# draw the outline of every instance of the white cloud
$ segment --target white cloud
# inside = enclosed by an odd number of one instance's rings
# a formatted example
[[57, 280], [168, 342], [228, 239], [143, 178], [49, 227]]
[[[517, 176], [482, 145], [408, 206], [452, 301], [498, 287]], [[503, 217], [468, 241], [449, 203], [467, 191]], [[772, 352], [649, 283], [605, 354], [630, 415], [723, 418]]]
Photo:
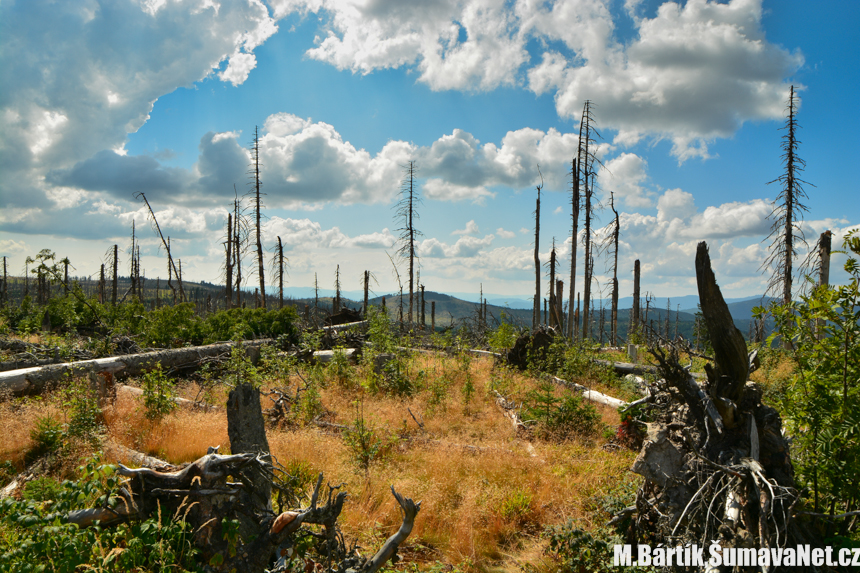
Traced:
[[493, 233], [481, 238], [466, 235], [462, 236], [452, 245], [450, 245], [432, 237], [424, 240], [419, 244], [418, 252], [421, 257], [434, 258], [469, 258], [473, 257], [491, 245], [494, 238]]
[[514, 238], [516, 235], [516, 233], [512, 231], [505, 230], [504, 228], [500, 227], [496, 230], [496, 235], [502, 238], [508, 239], [510, 238]]
[[[629, 46], [614, 45], [597, 38], [591, 49], [596, 56], [585, 55], [583, 64], [566, 67], [556, 99], [557, 112], [564, 117], [579, 117], [584, 99], [599, 102], [600, 125], [620, 130], [618, 143], [632, 143], [642, 134], [653, 134], [673, 140], [673, 152], [681, 161], [697, 156], [708, 157], [707, 142], [717, 137], [729, 137], [747, 120], [781, 118], [788, 87], [782, 80], [803, 64], [803, 57], [767, 42], [761, 29], [761, 0], [733, 0], [727, 4], [698, 0], [690, 0], [682, 7], [672, 2], [662, 3], [654, 19], [636, 18], [639, 35]], [[533, 89], [538, 92], [546, 87], [538, 81]]]
[[436, 200], [457, 202], [467, 200], [477, 204], [482, 204], [487, 197], [493, 197], [496, 195], [489, 191], [482, 185], [474, 186], [469, 186], [453, 184], [438, 178], [431, 178], [426, 181], [423, 187], [424, 194], [427, 198]]
[[658, 216], [658, 220], [663, 221], [671, 221], [675, 219], [689, 220], [696, 212], [695, 202], [692, 194], [686, 192], [680, 189], [669, 189], [658, 200], [657, 204]]
[[[556, 108], [561, 117], [579, 118], [583, 100], [599, 102], [599, 124], [619, 131], [615, 143], [630, 146], [646, 134], [673, 140], [673, 152], [681, 161], [694, 157], [709, 158], [708, 141], [732, 135], [745, 121], [781, 118], [788, 86], [782, 81], [803, 64], [803, 56], [768, 42], [761, 28], [762, 0], [664, 2], [653, 18], [641, 17], [637, 1], [624, 4], [638, 34], [627, 44], [620, 44], [614, 36], [615, 24], [607, 2], [595, 0], [570, 0], [546, 3], [535, 0], [518, 0], [512, 4], [501, 0], [429, 0], [406, 5], [390, 1], [284, 0], [274, 3], [278, 18], [293, 11], [320, 14], [325, 33], [307, 53], [311, 57], [363, 75], [382, 68], [410, 67], [418, 72], [417, 80], [436, 90], [491, 90], [504, 85], [518, 85], [525, 77], [528, 88], [538, 94], [555, 91]], [[532, 40], [545, 47], [538, 62], [532, 62], [524, 48]]]
[[1, 4], [5, 31], [0, 52], [0, 82], [5, 86], [0, 101], [0, 169], [4, 174], [0, 190], [11, 201], [29, 201], [10, 191], [9, 185], [38, 187], [40, 178], [49, 169], [65, 169], [102, 151], [122, 148], [128, 134], [139, 129], [147, 120], [155, 102], [161, 96], [205, 78], [227, 60], [227, 68], [219, 74], [226, 82], [241, 83], [253, 66], [253, 50], [278, 29], [261, 0], [222, 0], [217, 4], [205, 1], [139, 3], [94, 1], [57, 3], [48, 0]]
[[388, 249], [394, 246], [397, 240], [387, 227], [381, 231], [351, 237], [342, 232], [337, 226], [325, 230], [320, 223], [306, 218], [302, 219], [284, 218], [273, 216], [264, 227], [264, 238], [267, 243], [273, 243], [277, 241], [277, 236], [281, 238], [285, 250], [293, 252], [305, 253], [317, 251], [321, 249], [349, 249], [354, 248], [377, 249]]
[[651, 197], [654, 193], [644, 188], [643, 184], [647, 178], [646, 170], [647, 162], [636, 154], [630, 153], [623, 153], [606, 162], [600, 170], [599, 178], [602, 188], [607, 192], [611, 192], [628, 207], [634, 209], [652, 207], [653, 203]]
[[477, 224], [476, 224], [474, 220], [469, 220], [464, 229], [460, 230], [455, 230], [450, 234], [470, 235], [474, 235], [479, 232], [479, 228]]

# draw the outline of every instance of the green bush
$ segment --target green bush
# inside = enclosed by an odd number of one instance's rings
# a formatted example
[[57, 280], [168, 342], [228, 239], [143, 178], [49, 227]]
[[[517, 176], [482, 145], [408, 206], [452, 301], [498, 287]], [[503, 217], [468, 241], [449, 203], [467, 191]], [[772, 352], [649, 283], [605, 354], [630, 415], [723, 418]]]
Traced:
[[566, 439], [575, 435], [584, 436], [593, 436], [600, 428], [600, 422], [601, 418], [595, 407], [589, 403], [583, 401], [579, 395], [567, 392], [562, 398], [556, 397], [554, 393], [555, 385], [548, 381], [543, 381], [538, 388], [529, 392], [524, 403], [522, 418], [525, 423], [532, 423], [540, 436], [549, 439]]
[[115, 491], [119, 483], [113, 466], [100, 465], [95, 458], [79, 469], [79, 480], [60, 482], [46, 476], [28, 483], [21, 501], [10, 498], [0, 499], [0, 524], [5, 534], [0, 536], [0, 570], [17, 573], [44, 571], [67, 573], [89, 569], [110, 572], [143, 571], [195, 571], [200, 569], [196, 561], [197, 551], [193, 544], [193, 530], [177, 516], [158, 515], [144, 521], [123, 524], [109, 528], [92, 527], [83, 529], [66, 522], [65, 517], [71, 511], [105, 503], [104, 496], [99, 497], [101, 491]]
[[65, 439], [65, 433], [61, 423], [48, 416], [37, 418], [35, 427], [30, 432], [30, 437], [33, 443], [25, 458], [27, 464], [47, 454], [55, 452], [61, 448]]
[[156, 363], [155, 368], [144, 374], [142, 382], [143, 395], [144, 399], [145, 416], [151, 420], [159, 420], [177, 408], [177, 403], [173, 400], [174, 396], [173, 384], [166, 376], [163, 371], [160, 363]]
[[[783, 405], [787, 428], [794, 439], [794, 463], [801, 481], [808, 487], [815, 513], [838, 508], [843, 511], [853, 511], [860, 507], [860, 389], [856, 382], [860, 377], [860, 265], [856, 257], [860, 254], [860, 238], [853, 231], [845, 238], [844, 247], [850, 253], [844, 268], [850, 279], [846, 285], [817, 287], [809, 294], [784, 306], [773, 304], [770, 309], [776, 324], [776, 332], [767, 340], [770, 345], [777, 336], [789, 347], [797, 366], [796, 374], [786, 390]], [[757, 313], [760, 318], [765, 309], [757, 308]]]

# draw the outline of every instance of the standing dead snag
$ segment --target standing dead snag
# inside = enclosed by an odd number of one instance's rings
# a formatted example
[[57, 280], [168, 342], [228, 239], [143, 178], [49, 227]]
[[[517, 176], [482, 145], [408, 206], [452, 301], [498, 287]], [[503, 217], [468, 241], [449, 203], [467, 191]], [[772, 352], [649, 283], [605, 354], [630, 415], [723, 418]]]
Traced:
[[747, 382], [749, 358], [741, 335], [733, 325], [711, 268], [706, 243], [698, 244], [696, 263], [699, 296], [707, 328], [718, 334], [719, 350], [715, 349], [715, 366], [708, 369], [708, 381], [702, 388], [678, 361], [678, 355], [674, 346], [668, 354], [658, 347], [651, 351], [659, 362], [663, 380], [657, 382], [647, 438], [631, 470], [647, 478], [637, 495], [634, 520], [627, 531], [642, 543], [676, 545], [695, 544], [706, 547], [715, 541], [723, 547], [742, 547], [758, 549], [781, 548], [810, 542], [793, 521], [792, 512], [798, 500], [787, 444], [781, 432], [781, 420], [777, 411], [761, 402], [762, 394], [760, 387]]
[[397, 229], [400, 233], [399, 240], [401, 245], [396, 253], [403, 258], [407, 258], [409, 262], [409, 274], [408, 281], [409, 295], [408, 322], [411, 328], [413, 320], [414, 302], [415, 262], [417, 258], [417, 238], [423, 234], [415, 228], [415, 219], [419, 218], [417, 208], [421, 201], [417, 194], [417, 188], [415, 184], [415, 177], [417, 169], [414, 161], [410, 160], [404, 168], [405, 176], [401, 184], [400, 199], [396, 205], [396, 217], [402, 220], [402, 227]]
[[[574, 341], [577, 335], [574, 317], [574, 299], [577, 259], [578, 228], [580, 204], [580, 194], [579, 171], [577, 167], [577, 160], [575, 157], [571, 163], [572, 168], [570, 173], [571, 177], [571, 194], [572, 216], [571, 245], [571, 267], [569, 289], [569, 306], [570, 316], [568, 324], [567, 335], [570, 340]], [[582, 132], [582, 121], [580, 124], [580, 141]]]
[[252, 144], [252, 156], [253, 164], [251, 174], [254, 187], [254, 208], [256, 239], [256, 245], [258, 265], [258, 274], [261, 305], [264, 310], [266, 307], [265, 275], [264, 266], [264, 260], [261, 235], [261, 208], [262, 208], [260, 188], [262, 184], [260, 178], [259, 141], [258, 127], [255, 126], [254, 138]]
[[136, 198], [143, 200], [147, 208], [153, 225], [162, 241], [162, 243], [166, 250], [168, 258], [168, 269], [176, 276], [179, 283], [179, 293], [180, 301], [185, 302], [185, 296], [181, 276], [181, 274], [174, 263], [168, 240], [167, 242], [164, 237], [161, 230], [154, 212], [151, 206], [146, 198], [144, 193], [140, 192], [135, 195]]
[[805, 241], [801, 225], [804, 211], [808, 210], [803, 200], [808, 198], [802, 185], [809, 183], [798, 177], [807, 164], [796, 153], [800, 142], [797, 138], [798, 124], [795, 116], [797, 108], [797, 98], [793, 86], [791, 86], [787, 110], [788, 116], [783, 128], [786, 132], [781, 145], [783, 161], [785, 172], [776, 179], [768, 183], [779, 183], [782, 188], [773, 204], [773, 208], [768, 218], [772, 220], [771, 232], [765, 240], [770, 240], [768, 256], [761, 268], [770, 272], [766, 294], [781, 294], [783, 306], [791, 303], [793, 260], [797, 253], [796, 243]]
[[539, 246], [540, 222], [540, 195], [543, 185], [542, 175], [538, 165], [538, 169], [541, 179], [541, 183], [536, 187], [537, 193], [535, 215], [535, 237], [534, 260], [535, 266], [536, 286], [534, 298], [533, 313], [533, 330], [537, 328], [540, 323], [540, 302], [541, 298], [540, 293], [540, 269]]

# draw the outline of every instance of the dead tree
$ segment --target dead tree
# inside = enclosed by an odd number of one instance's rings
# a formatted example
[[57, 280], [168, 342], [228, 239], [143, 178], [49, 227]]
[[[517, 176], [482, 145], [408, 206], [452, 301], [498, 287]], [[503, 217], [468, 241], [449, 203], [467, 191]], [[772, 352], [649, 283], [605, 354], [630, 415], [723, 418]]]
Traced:
[[[761, 402], [762, 391], [756, 384], [747, 383], [750, 361], [742, 335], [736, 328], [714, 277], [706, 244], [698, 244], [696, 259], [697, 284], [705, 323], [714, 336], [714, 365], [706, 367], [707, 381], [702, 387], [679, 362], [677, 350], [652, 349], [663, 377], [655, 387], [647, 438], [631, 470], [647, 478], [637, 495], [636, 506], [626, 510], [631, 517], [628, 531], [639, 543], [677, 545], [695, 544], [706, 547], [715, 541], [723, 547], [739, 547], [769, 550], [811, 543], [793, 520], [792, 514], [799, 497], [795, 486], [792, 467], [778, 412]], [[628, 518], [621, 514], [616, 524]]]
[[401, 184], [400, 199], [396, 205], [396, 216], [401, 222], [399, 241], [400, 246], [396, 254], [409, 261], [409, 270], [408, 283], [409, 295], [408, 322], [411, 327], [413, 320], [415, 267], [417, 256], [417, 238], [423, 234], [415, 228], [415, 220], [419, 218], [417, 208], [421, 203], [415, 183], [416, 169], [415, 161], [410, 160], [404, 168], [405, 176]]
[[641, 273], [640, 268], [640, 260], [636, 259], [634, 263], [634, 280], [633, 299], [630, 322], [628, 328], [628, 341], [637, 339], [634, 337], [638, 333], [640, 320], [640, 279]]
[[[303, 570], [322, 570], [349, 573], [375, 573], [390, 559], [411, 532], [421, 505], [391, 490], [404, 515], [401, 526], [372, 557], [364, 557], [346, 545], [337, 523], [348, 495], [337, 486], [328, 486], [327, 495], [322, 491], [323, 475], [319, 475], [308, 507], [274, 513], [270, 491], [275, 490], [282, 506], [292, 507], [298, 496], [284, 477], [288, 477], [282, 466], [272, 461], [269, 455], [258, 391], [248, 384], [240, 384], [231, 394], [227, 404], [228, 434], [233, 455], [219, 455], [217, 447], [209, 448], [207, 455], [184, 467], [159, 471], [147, 468], [132, 469], [120, 464], [118, 474], [127, 479], [115, 496], [107, 495], [107, 502], [95, 508], [71, 512], [66, 520], [84, 528], [98, 523], [103, 527], [127, 520], [167, 514], [181, 516], [190, 524], [194, 542], [207, 571], [261, 573], [270, 570], [293, 570], [297, 563], [288, 563], [298, 540], [312, 540], [301, 566]], [[239, 522], [238, 538], [228, 536], [225, 524], [234, 520]], [[320, 533], [301, 529], [303, 525], [322, 525]]]
[[285, 266], [285, 259], [283, 255], [283, 247], [281, 237], [277, 236], [278, 244], [276, 255], [277, 258], [276, 263], [277, 274], [279, 293], [279, 308], [283, 309], [283, 298]]
[[234, 263], [233, 256], [233, 218], [232, 213], [228, 213], [226, 239], [225, 249], [226, 253], [225, 272], [225, 308], [229, 310], [232, 306], [233, 298], [233, 269]]
[[140, 192], [134, 195], [135, 197], [142, 200], [146, 206], [152, 223], [162, 241], [162, 243], [166, 250], [168, 258], [168, 268], [172, 273], [176, 275], [178, 281], [179, 295], [180, 301], [185, 302], [185, 296], [181, 279], [181, 273], [179, 273], [174, 263], [168, 240], [166, 241], [154, 212], [144, 193]]
[[[573, 313], [573, 299], [575, 287], [577, 260], [578, 231], [580, 206], [581, 206], [580, 194], [579, 171], [577, 167], [577, 160], [575, 157], [571, 163], [571, 195], [572, 217], [571, 242], [571, 262], [569, 307], [571, 311], [571, 316]], [[576, 322], [571, 319], [568, 323], [568, 337], [572, 342], [578, 333], [576, 331]], [[580, 142], [582, 139], [582, 133], [583, 123], [580, 121]]]
[[583, 338], [589, 337], [590, 319], [591, 285], [593, 273], [592, 234], [592, 221], [595, 209], [594, 192], [595, 163], [598, 163], [594, 149], [594, 145], [599, 134], [594, 127], [594, 119], [592, 111], [593, 103], [586, 99], [580, 121], [580, 129], [581, 133], [578, 150], [579, 180], [582, 186], [581, 196], [584, 201], [584, 234], [583, 238], [585, 267], [583, 290]]
[[260, 188], [262, 184], [260, 178], [259, 139], [258, 127], [255, 126], [254, 138], [252, 144], [252, 160], [253, 162], [251, 174], [254, 191], [253, 203], [254, 207], [256, 248], [257, 254], [260, 297], [262, 308], [266, 309], [265, 273], [264, 268], [264, 256], [262, 247], [261, 228], [261, 208], [262, 208]]
[[618, 257], [620, 226], [620, 219], [619, 214], [614, 206], [614, 193], [611, 193], [610, 207], [614, 215], [614, 221], [612, 225], [612, 271], [613, 275], [612, 282], [611, 331], [611, 345], [616, 347], [618, 339], [618, 310], [619, 288], [617, 275], [618, 265]]
[[8, 306], [8, 285], [7, 262], [7, 258], [5, 255], [3, 258], [3, 283], [2, 290], [0, 290], [0, 303], [3, 307]]
[[339, 312], [341, 308], [341, 287], [339, 275], [339, 265], [337, 265], [336, 269], [335, 284], [334, 282], [335, 291], [335, 295], [333, 300], [333, 304], [332, 313], [334, 314]]
[[799, 127], [796, 118], [797, 100], [793, 86], [791, 86], [787, 112], [788, 116], [783, 128], [786, 132], [781, 144], [784, 173], [770, 183], [780, 183], [781, 189], [772, 205], [772, 210], [768, 217], [772, 222], [770, 233], [765, 240], [770, 242], [769, 253], [761, 268], [770, 274], [766, 294], [782, 295], [782, 305], [787, 305], [791, 302], [792, 292], [792, 273], [793, 261], [797, 253], [798, 243], [805, 243], [805, 239], [801, 226], [804, 211], [808, 210], [803, 201], [808, 198], [803, 186], [808, 183], [798, 176], [806, 167], [805, 161], [796, 155], [800, 141], [796, 138]]
[[537, 193], [535, 214], [535, 235], [534, 256], [536, 285], [534, 298], [533, 315], [533, 330], [537, 328], [540, 323], [540, 302], [541, 298], [540, 294], [541, 290], [540, 285], [540, 269], [539, 246], [540, 222], [540, 195], [543, 185], [542, 175], [538, 166], [539, 174], [542, 182], [536, 187]]
[[118, 295], [118, 245], [115, 244], [113, 247], [112, 270], [112, 287], [111, 304], [116, 307]]
[[241, 298], [242, 268], [242, 256], [247, 245], [248, 229], [248, 225], [247, 220], [243, 212], [242, 205], [234, 186], [234, 210], [233, 225], [234, 223], [233, 239], [234, 269], [236, 273], [236, 285], [235, 289], [236, 295], [236, 306], [240, 309], [242, 305]]

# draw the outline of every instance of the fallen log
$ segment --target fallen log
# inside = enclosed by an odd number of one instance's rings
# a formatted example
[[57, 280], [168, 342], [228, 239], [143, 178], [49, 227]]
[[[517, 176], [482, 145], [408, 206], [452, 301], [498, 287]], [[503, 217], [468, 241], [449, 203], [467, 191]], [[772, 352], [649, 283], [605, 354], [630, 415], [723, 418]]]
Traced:
[[581, 394], [584, 399], [611, 407], [616, 409], [627, 406], [628, 402], [591, 390], [586, 387], [560, 378], [552, 375], [551, 380], [556, 384], [562, 386]]
[[[181, 407], [197, 408], [208, 411], [212, 411], [220, 409], [218, 406], [211, 405], [204, 402], [198, 402], [179, 397], [173, 397], [169, 399]], [[127, 385], [117, 385], [117, 392], [123, 392], [131, 395], [137, 397], [143, 396], [144, 392], [143, 389]]]
[[272, 343], [271, 338], [237, 343], [221, 343], [203, 346], [172, 349], [59, 364], [0, 372], [0, 396], [19, 396], [40, 394], [58, 383], [66, 376], [79, 376], [91, 373], [109, 373], [119, 376], [138, 376], [152, 369], [159, 363], [165, 371], [178, 371], [197, 369], [203, 359], [216, 357], [230, 352], [234, 346], [241, 345], [253, 363], [259, 358], [261, 345]]

